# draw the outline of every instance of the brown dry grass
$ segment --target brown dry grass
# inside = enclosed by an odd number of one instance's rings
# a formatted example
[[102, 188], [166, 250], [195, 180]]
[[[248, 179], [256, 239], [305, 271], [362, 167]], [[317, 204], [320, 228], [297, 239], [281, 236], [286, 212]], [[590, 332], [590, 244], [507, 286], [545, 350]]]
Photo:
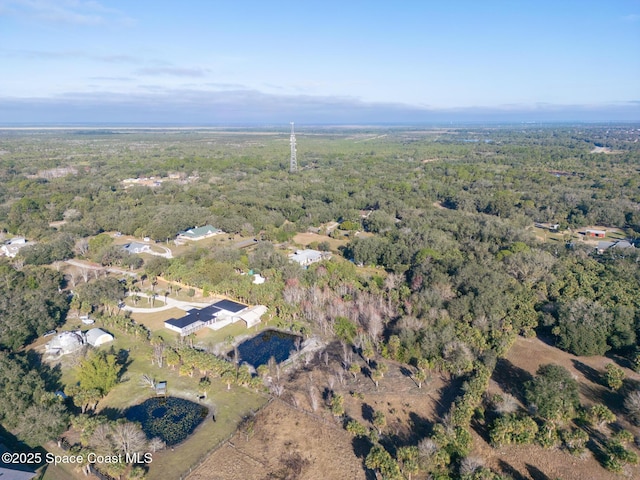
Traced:
[[339, 247], [348, 243], [346, 240], [340, 240], [332, 238], [326, 235], [322, 235], [314, 233], [308, 232], [296, 234], [293, 238], [294, 242], [301, 245], [306, 246], [314, 242], [321, 242], [325, 241], [328, 242], [332, 250], [337, 250]]
[[353, 451], [351, 436], [336, 424], [322, 422], [280, 401], [275, 401], [256, 415], [254, 433], [248, 437], [245, 433], [239, 432], [227, 443], [210, 456], [206, 461], [187, 478], [190, 480], [221, 480], [282, 478], [311, 479], [365, 479], [362, 462]]
[[[618, 425], [628, 430], [636, 436], [640, 434], [640, 429], [630, 424], [624, 417], [621, 395], [612, 392], [602, 384], [601, 375], [607, 364], [614, 363], [612, 359], [600, 356], [586, 357], [577, 357], [547, 344], [536, 338], [524, 338], [518, 337], [506, 358], [499, 362], [489, 388], [489, 394], [509, 391], [519, 397], [522, 391], [522, 383], [534, 375], [540, 365], [552, 363], [565, 367], [579, 382], [581, 403], [588, 406], [597, 403], [606, 403], [618, 417]], [[497, 470], [501, 470], [515, 478], [542, 478], [570, 480], [611, 480], [623, 477], [605, 470], [590, 452], [583, 458], [577, 458], [562, 450], [556, 449], [547, 449], [537, 446], [506, 446], [494, 449], [486, 442], [486, 432], [478, 429], [474, 434], [474, 455], [484, 458], [488, 466]], [[626, 478], [640, 478], [640, 466], [633, 466], [626, 469]], [[627, 378], [636, 382], [640, 381], [640, 376], [631, 370], [624, 368]]]
[[[355, 379], [348, 372], [344, 377], [344, 383], [340, 383], [336, 375], [339, 365], [339, 346], [333, 345], [329, 349], [332, 353], [328, 367], [318, 358], [307, 367], [301, 367], [290, 375], [282, 401], [277, 399], [255, 417], [255, 433], [248, 441], [244, 432], [239, 432], [226, 444], [210, 456], [204, 464], [189, 476], [189, 480], [215, 480], [285, 478], [334, 480], [367, 478], [363, 463], [370, 446], [367, 440], [354, 440], [344, 429], [340, 421], [332, 416], [327, 407], [327, 393], [330, 388], [344, 396], [346, 416], [357, 420], [370, 428], [373, 411], [383, 411], [388, 422], [383, 432], [403, 444], [414, 444], [428, 434], [436, 416], [446, 409], [456, 393], [437, 375], [420, 390], [407, 373], [407, 368], [389, 361], [389, 370], [381, 381], [378, 388], [365, 373], [366, 364], [360, 357], [354, 358], [364, 369]], [[313, 413], [308, 391], [310, 382], [314, 383], [319, 400], [319, 409]], [[287, 473], [292, 474], [292, 466], [297, 460], [301, 467], [298, 476], [285, 477]], [[350, 392], [360, 392], [358, 396], [351, 395]]]

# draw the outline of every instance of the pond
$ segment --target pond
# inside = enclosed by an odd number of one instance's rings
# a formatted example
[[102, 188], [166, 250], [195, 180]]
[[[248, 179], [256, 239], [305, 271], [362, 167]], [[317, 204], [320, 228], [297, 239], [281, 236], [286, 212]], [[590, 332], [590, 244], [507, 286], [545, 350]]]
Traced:
[[240, 360], [248, 363], [256, 368], [261, 365], [267, 364], [270, 358], [274, 357], [276, 362], [279, 363], [289, 358], [292, 350], [295, 350], [295, 343], [299, 336], [274, 330], [265, 330], [259, 334], [239, 344], [238, 349]]
[[149, 439], [159, 437], [169, 446], [175, 445], [185, 440], [208, 415], [208, 408], [185, 399], [172, 397], [151, 398], [140, 404], [129, 408], [124, 414], [129, 421], [139, 422], [142, 429]]

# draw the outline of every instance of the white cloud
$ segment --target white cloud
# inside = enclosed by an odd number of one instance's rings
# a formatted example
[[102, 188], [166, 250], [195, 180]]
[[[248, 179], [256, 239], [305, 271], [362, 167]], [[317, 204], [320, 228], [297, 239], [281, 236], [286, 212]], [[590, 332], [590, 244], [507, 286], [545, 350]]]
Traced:
[[167, 76], [188, 77], [204, 77], [208, 71], [208, 70], [196, 67], [194, 68], [166, 66], [168, 67], [147, 67], [136, 70], [135, 73], [142, 75], [158, 76], [169, 75]]
[[90, 0], [86, 1], [78, 0], [0, 0], [0, 15], [20, 17], [48, 23], [53, 23], [89, 26], [114, 24], [124, 26], [130, 26], [136, 23], [133, 19], [121, 11], [103, 6], [100, 2]]
[[171, 89], [156, 85], [138, 85], [139, 93], [119, 93], [112, 91], [101, 91], [82, 93], [72, 93], [46, 98], [0, 98], [0, 123], [62, 123], [66, 122], [200, 124], [287, 124], [293, 119], [303, 124], [409, 124], [451, 122], [519, 122], [526, 121], [547, 122], [640, 121], [640, 104], [633, 102], [623, 102], [599, 105], [560, 105], [544, 104], [446, 109], [433, 109], [397, 103], [369, 103], [354, 97], [297, 95], [275, 95], [253, 90], [210, 91], [194, 89]]

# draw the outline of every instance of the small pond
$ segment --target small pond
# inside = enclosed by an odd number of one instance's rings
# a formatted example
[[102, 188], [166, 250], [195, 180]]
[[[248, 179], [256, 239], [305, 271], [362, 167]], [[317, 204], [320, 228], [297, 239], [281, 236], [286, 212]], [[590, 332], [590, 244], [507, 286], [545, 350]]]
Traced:
[[265, 330], [256, 336], [244, 341], [238, 345], [238, 349], [240, 360], [248, 363], [256, 368], [261, 365], [267, 364], [270, 358], [274, 357], [276, 362], [279, 363], [289, 358], [291, 351], [295, 349], [295, 341], [299, 336], [274, 330]]
[[172, 397], [151, 398], [140, 404], [130, 407], [125, 414], [127, 420], [141, 423], [142, 429], [149, 439], [159, 437], [169, 446], [175, 445], [185, 440], [206, 417], [208, 413], [208, 408], [185, 399]]

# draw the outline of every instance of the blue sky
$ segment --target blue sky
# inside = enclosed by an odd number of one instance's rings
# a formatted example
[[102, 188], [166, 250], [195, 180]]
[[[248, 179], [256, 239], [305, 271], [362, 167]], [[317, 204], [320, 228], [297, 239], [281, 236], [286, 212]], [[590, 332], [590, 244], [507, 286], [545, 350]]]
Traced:
[[532, 121], [640, 121], [640, 0], [556, 1], [428, 1], [272, 1], [62, 0], [0, 0], [0, 123], [78, 122], [231, 123], [352, 123], [527, 120]]

